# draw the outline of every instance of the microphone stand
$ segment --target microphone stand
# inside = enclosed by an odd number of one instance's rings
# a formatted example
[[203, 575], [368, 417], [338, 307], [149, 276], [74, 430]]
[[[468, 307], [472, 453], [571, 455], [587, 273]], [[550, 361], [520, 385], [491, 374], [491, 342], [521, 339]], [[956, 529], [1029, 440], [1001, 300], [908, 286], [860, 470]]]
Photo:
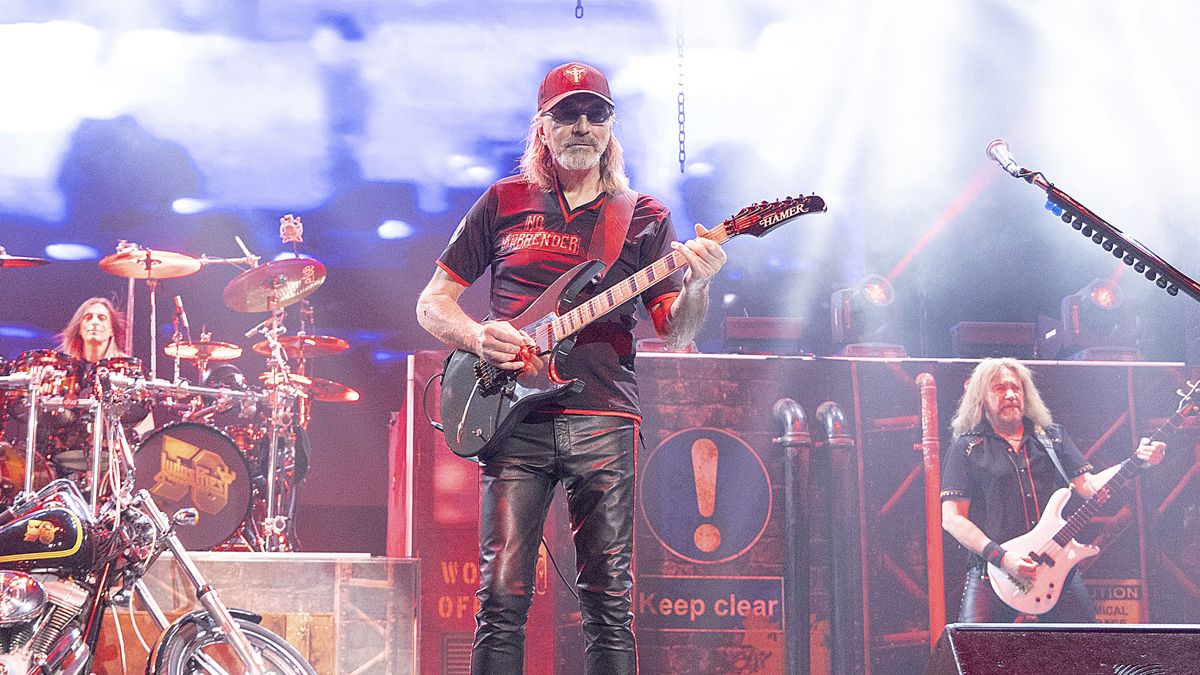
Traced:
[[[1177, 269], [1145, 246], [1102, 218], [1087, 207], [1048, 181], [1041, 172], [1019, 167], [1010, 174], [1045, 191], [1048, 197], [1046, 208], [1119, 259], [1173, 296], [1181, 291], [1200, 303], [1200, 284]], [[1009, 172], [1003, 161], [991, 152], [996, 141], [989, 145], [988, 155]], [[1011, 161], [1006, 145], [1001, 142], [1005, 156]]]

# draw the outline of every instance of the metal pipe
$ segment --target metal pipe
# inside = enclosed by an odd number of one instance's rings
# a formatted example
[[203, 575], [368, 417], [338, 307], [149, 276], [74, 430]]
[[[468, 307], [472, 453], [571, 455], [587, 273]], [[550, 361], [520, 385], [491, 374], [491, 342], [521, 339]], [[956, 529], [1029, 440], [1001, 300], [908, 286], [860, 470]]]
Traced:
[[922, 438], [921, 448], [925, 480], [926, 544], [929, 623], [929, 638], [931, 649], [935, 646], [944, 625], [946, 616], [945, 603], [943, 537], [941, 522], [940, 479], [940, 446], [936, 380], [930, 373], [920, 373], [916, 379], [920, 394]]
[[816, 410], [815, 447], [824, 449], [829, 460], [829, 502], [827, 526], [830, 533], [828, 550], [830, 575], [830, 673], [856, 673], [869, 672], [866, 654], [867, 645], [862, 644], [863, 610], [861, 587], [855, 587], [861, 576], [861, 561], [857, 550], [859, 539], [859, 518], [857, 512], [857, 476], [852, 463], [855, 443], [849, 432], [843, 412], [836, 402], [825, 401]]
[[773, 441], [784, 448], [784, 491], [785, 560], [784, 579], [785, 592], [784, 617], [786, 628], [786, 672], [790, 675], [809, 675], [811, 661], [809, 636], [810, 630], [810, 539], [808, 525], [808, 507], [797, 508], [797, 501], [806, 499], [810, 482], [811, 439], [803, 409], [792, 398], [781, 398], [773, 405], [773, 413], [776, 420], [782, 423], [784, 433]]

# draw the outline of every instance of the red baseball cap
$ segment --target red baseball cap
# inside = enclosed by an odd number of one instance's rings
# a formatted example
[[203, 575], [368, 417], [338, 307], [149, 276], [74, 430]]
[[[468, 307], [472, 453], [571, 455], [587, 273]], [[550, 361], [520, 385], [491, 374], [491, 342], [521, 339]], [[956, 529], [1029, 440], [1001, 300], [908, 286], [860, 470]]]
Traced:
[[607, 79], [599, 70], [591, 66], [576, 62], [572, 62], [557, 66], [546, 75], [539, 89], [538, 100], [538, 113], [544, 113], [562, 100], [573, 95], [583, 93], [595, 95], [614, 106]]

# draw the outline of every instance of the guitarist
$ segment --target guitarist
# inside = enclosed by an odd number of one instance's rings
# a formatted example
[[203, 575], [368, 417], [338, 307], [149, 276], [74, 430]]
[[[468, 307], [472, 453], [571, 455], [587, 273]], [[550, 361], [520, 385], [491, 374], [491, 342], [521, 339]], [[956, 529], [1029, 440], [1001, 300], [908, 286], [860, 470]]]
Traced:
[[[621, 147], [613, 133], [614, 107], [607, 80], [599, 70], [578, 62], [552, 68], [542, 83], [518, 175], [495, 182], [468, 212], [437, 262], [437, 268], [417, 303], [420, 325], [451, 347], [472, 352], [500, 369], [529, 373], [548, 366], [529, 335], [505, 320], [515, 318], [564, 272], [589, 258], [593, 238], [608, 235], [615, 255], [600, 283], [583, 291], [586, 300], [676, 249], [689, 263], [682, 279], [671, 275], [639, 295], [658, 333], [675, 346], [687, 346], [697, 333], [708, 305], [708, 284], [727, 257], [717, 243], [701, 237], [679, 244], [667, 209], [656, 199], [629, 191]], [[633, 365], [634, 302], [628, 303], [581, 331], [576, 346], [556, 368], [561, 378], [580, 378], [585, 387], [526, 417], [498, 449], [480, 456], [480, 529], [481, 575], [472, 658], [472, 673], [521, 673], [524, 665], [524, 629], [531, 600], [543, 523], [557, 482], [565, 486], [577, 557], [577, 576], [588, 673], [635, 673], [636, 656], [631, 607], [635, 471], [640, 419]], [[490, 267], [490, 320], [478, 323], [461, 310], [458, 297]], [[629, 200], [624, 219], [612, 217], [621, 200]]]
[[[1007, 551], [999, 544], [1026, 533], [1037, 524], [1052, 493], [1068, 484], [1080, 498], [1089, 499], [1120, 467], [1115, 465], [1097, 475], [1068, 436], [1056, 425], [1035, 386], [1028, 368], [1012, 358], [982, 360], [973, 370], [952, 423], [954, 441], [942, 459], [942, 527], [971, 552], [958, 622], [1013, 622], [1018, 614], [997, 596], [988, 579], [988, 561], [1016, 577], [1033, 578], [1039, 567], [1025, 552]], [[1095, 622], [1095, 607], [1077, 569], [1071, 569], [1055, 607], [1038, 617], [1041, 622]], [[1166, 444], [1143, 438], [1136, 452], [1137, 458], [1153, 466], [1162, 460]]]

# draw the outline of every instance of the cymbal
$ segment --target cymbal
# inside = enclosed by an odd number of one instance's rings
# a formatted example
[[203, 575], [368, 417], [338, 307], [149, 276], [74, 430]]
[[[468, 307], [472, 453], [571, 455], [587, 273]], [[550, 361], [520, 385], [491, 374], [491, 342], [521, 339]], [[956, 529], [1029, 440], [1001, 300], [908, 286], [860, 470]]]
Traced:
[[188, 342], [175, 342], [165, 345], [164, 352], [169, 356], [192, 361], [204, 360], [211, 361], [224, 361], [236, 359], [241, 356], [243, 351], [241, 347], [230, 343], [214, 341], [190, 341]]
[[315, 259], [305, 258], [293, 258], [269, 262], [241, 273], [226, 285], [223, 296], [226, 306], [235, 311], [246, 312], [258, 312], [271, 311], [293, 304], [315, 291], [324, 282], [326, 273], [324, 265]]
[[201, 269], [201, 262], [194, 257], [179, 253], [150, 249], [137, 248], [118, 252], [102, 258], [99, 265], [102, 270], [113, 275], [138, 279], [159, 279], [176, 278], [190, 275]]
[[[317, 401], [338, 402], [357, 402], [361, 397], [360, 393], [345, 385], [327, 379], [294, 374], [288, 375], [288, 381], [302, 390], [305, 396]], [[282, 375], [274, 376], [269, 371], [259, 374], [259, 379], [263, 382], [265, 387], [272, 388], [275, 382], [283, 382]]]
[[[346, 341], [336, 337], [328, 336], [298, 336], [282, 336], [278, 338], [289, 358], [295, 358], [337, 354], [350, 348]], [[268, 340], [262, 340], [252, 346], [252, 350], [257, 353], [270, 356], [271, 352], [271, 347]]]
[[9, 255], [4, 247], [0, 246], [0, 268], [21, 268], [30, 267], [48, 264], [50, 260], [42, 258], [18, 256]]
[[[268, 388], [274, 388], [277, 384], [281, 384], [285, 381], [282, 373], [271, 371], [259, 373], [258, 379]], [[291, 384], [303, 387], [311, 386], [312, 379], [303, 375], [289, 373], [287, 377], [286, 381]]]
[[362, 397], [357, 391], [345, 385], [326, 379], [314, 377], [310, 389], [312, 399], [317, 401], [338, 402], [357, 402]]

